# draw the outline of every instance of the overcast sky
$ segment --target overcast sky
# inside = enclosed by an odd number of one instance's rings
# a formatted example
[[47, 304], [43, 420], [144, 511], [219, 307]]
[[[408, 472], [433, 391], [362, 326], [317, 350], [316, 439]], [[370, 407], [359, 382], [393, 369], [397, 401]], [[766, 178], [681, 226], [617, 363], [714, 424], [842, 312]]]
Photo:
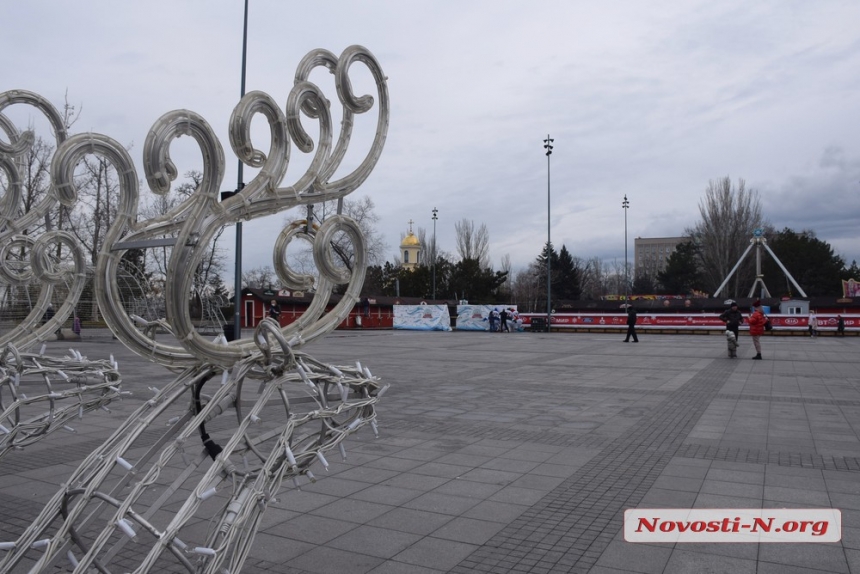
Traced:
[[[454, 251], [454, 223], [464, 218], [488, 225], [495, 268], [507, 253], [518, 270], [536, 258], [547, 239], [547, 162], [542, 141], [549, 133], [555, 140], [551, 166], [551, 233], [554, 246], [565, 245], [576, 257], [624, 260], [624, 194], [628, 197], [629, 256], [632, 263], [634, 237], [677, 236], [698, 220], [698, 205], [709, 180], [729, 176], [760, 192], [766, 218], [777, 228], [812, 229], [849, 262], [860, 256], [860, 5], [852, 1], [675, 1], [659, 2], [383, 1], [298, 3], [279, 0], [250, 0], [246, 91], [262, 90], [285, 103], [298, 61], [314, 47], [338, 53], [351, 44], [362, 44], [376, 55], [390, 81], [391, 126], [381, 161], [353, 198], [368, 195], [374, 200], [391, 261], [410, 220], [432, 233], [431, 209], [439, 208], [437, 232], [440, 249]], [[129, 146], [139, 167], [142, 144], [151, 125], [166, 111], [185, 107], [203, 115], [220, 136], [228, 160], [223, 189], [236, 187], [236, 163], [227, 139], [227, 123], [240, 91], [243, 1], [176, 0], [55, 2], [5, 2], [0, 39], [0, 90], [34, 90], [61, 108], [65, 93], [82, 114], [72, 133], [92, 131], [106, 134]], [[284, 214], [244, 224], [244, 268], [270, 265], [272, 240], [285, 218]], [[199, 152], [184, 142], [172, 154], [181, 173], [200, 168]], [[362, 157], [372, 134], [358, 129], [350, 150]], [[222, 240], [233, 261], [233, 229]], [[320, 83], [330, 100], [337, 101], [332, 82]], [[301, 165], [301, 154], [293, 147], [294, 164]], [[291, 166], [287, 180], [304, 171]]]

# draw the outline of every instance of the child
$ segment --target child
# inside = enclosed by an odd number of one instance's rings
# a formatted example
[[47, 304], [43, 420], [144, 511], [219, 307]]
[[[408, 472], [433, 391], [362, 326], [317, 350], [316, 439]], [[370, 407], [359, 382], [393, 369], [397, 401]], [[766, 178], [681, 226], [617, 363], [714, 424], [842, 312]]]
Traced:
[[737, 353], [738, 343], [735, 334], [732, 330], [725, 330], [725, 335], [727, 340], [728, 358], [737, 358]]

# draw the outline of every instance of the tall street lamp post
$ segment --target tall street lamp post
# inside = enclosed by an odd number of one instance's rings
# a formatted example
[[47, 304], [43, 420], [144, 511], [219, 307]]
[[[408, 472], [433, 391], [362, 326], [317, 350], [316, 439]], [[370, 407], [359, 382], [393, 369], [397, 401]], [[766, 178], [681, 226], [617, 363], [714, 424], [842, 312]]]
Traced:
[[435, 269], [436, 265], [436, 225], [438, 210], [434, 207], [432, 211], [433, 229], [433, 236], [432, 251], [431, 255], [432, 259], [432, 298], [435, 303], [436, 297], [436, 273]]
[[[236, 222], [235, 248], [234, 307], [234, 335], [235, 339], [241, 339], [241, 331], [240, 312], [242, 285], [242, 221]], [[245, 93], [246, 63], [248, 18], [248, 0], [245, 0], [244, 7], [244, 20], [243, 35], [241, 81], [240, 98], [244, 97]], [[239, 158], [238, 169], [237, 193], [241, 192], [244, 186], [243, 179], [243, 163]]]
[[625, 305], [629, 305], [629, 292], [628, 259], [628, 248], [627, 225], [627, 211], [629, 207], [629, 202], [625, 193], [622, 205], [624, 212], [624, 220], [625, 264]]
[[554, 139], [553, 140], [548, 133], [547, 137], [544, 141], [544, 147], [546, 151], [547, 161], [547, 203], [548, 207], [547, 234], [547, 324], [546, 328], [547, 332], [551, 332], [551, 314], [552, 310], [551, 301], [551, 247], [550, 224], [551, 219], [550, 186], [550, 157], [552, 152]]

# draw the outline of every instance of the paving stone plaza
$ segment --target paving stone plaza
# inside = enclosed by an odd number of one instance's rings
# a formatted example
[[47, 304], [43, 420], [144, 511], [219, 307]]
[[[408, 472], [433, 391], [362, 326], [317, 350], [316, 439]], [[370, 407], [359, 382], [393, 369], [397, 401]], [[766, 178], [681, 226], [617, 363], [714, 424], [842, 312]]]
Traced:
[[[391, 386], [378, 407], [379, 439], [367, 427], [346, 442], [347, 461], [331, 460], [328, 472], [318, 468], [316, 483], [302, 483], [300, 491], [287, 484], [277, 502], [269, 507], [243, 573], [413, 573], [529, 572], [658, 573], [713, 572], [751, 573], [860, 572], [860, 337], [764, 337], [762, 361], [752, 361], [752, 341], [742, 334], [738, 360], [726, 358], [724, 337], [641, 334], [639, 344], [624, 344], [618, 334], [410, 332], [406, 331], [335, 332], [306, 351], [334, 365], [360, 361]], [[174, 378], [169, 372], [133, 355], [105, 331], [85, 333], [82, 342], [48, 342], [48, 354], [63, 354], [71, 346], [92, 359], [116, 356], [129, 398], [75, 423], [75, 433], [59, 432], [0, 461], [0, 541], [14, 540], [78, 463], [149, 395], [147, 386]], [[623, 511], [628, 508], [814, 508], [840, 508], [843, 522], [842, 542], [813, 544], [636, 544], [623, 541]]]

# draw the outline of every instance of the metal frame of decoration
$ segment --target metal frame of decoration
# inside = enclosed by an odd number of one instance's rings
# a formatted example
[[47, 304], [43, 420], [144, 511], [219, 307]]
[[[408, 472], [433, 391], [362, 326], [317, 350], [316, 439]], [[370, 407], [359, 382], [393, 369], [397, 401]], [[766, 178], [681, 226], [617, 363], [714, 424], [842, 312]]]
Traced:
[[[233, 151], [245, 165], [260, 169], [257, 176], [232, 198], [218, 202], [225, 162], [223, 150], [209, 125], [198, 114], [184, 109], [167, 113], [155, 122], [142, 148], [146, 181], [153, 193], [167, 193], [178, 172], [170, 156], [171, 142], [185, 134], [197, 142], [204, 162], [202, 182], [194, 194], [164, 216], [138, 222], [138, 177], [128, 152], [114, 140], [101, 134], [81, 134], [62, 139], [51, 166], [52, 180], [61, 197], [74, 202], [76, 165], [88, 154], [98, 154], [112, 164], [120, 179], [119, 215], [109, 231], [95, 271], [97, 302], [112, 333], [134, 353], [180, 373], [145, 400], [100, 447], [85, 459], [16, 541], [0, 544], [7, 551], [0, 561], [0, 571], [7, 571], [26, 560], [35, 561], [29, 572], [46, 572], [65, 562], [75, 573], [129, 571], [128, 560], [135, 561], [134, 573], [180, 568], [192, 572], [240, 572], [263, 515], [285, 482], [315, 481], [311, 468], [315, 463], [327, 468], [331, 450], [345, 455], [343, 440], [367, 424], [376, 432], [375, 405], [387, 388], [362, 365], [338, 366], [322, 363], [301, 350], [304, 345], [331, 332], [353, 308], [364, 280], [366, 253], [365, 239], [356, 222], [339, 212], [317, 227], [301, 221], [287, 226], [276, 239], [272, 262], [284, 287], [304, 291], [314, 286], [314, 298], [305, 315], [285, 328], [266, 318], [249, 338], [228, 342], [220, 336], [212, 341], [197, 332], [189, 314], [191, 270], [201, 262], [212, 236], [220, 227], [289, 209], [345, 197], [364, 182], [379, 159], [388, 131], [389, 107], [386, 79], [374, 56], [362, 46], [350, 46], [338, 57], [325, 50], [314, 50], [301, 60], [284, 110], [269, 95], [256, 91], [243, 96], [230, 117], [229, 138]], [[128, 249], [172, 244], [166, 283], [166, 317], [159, 322], [171, 331], [177, 342], [156, 339], [151, 325], [142, 327], [124, 310], [116, 279], [121, 255]], [[348, 175], [333, 180], [351, 140], [354, 116], [377, 107], [378, 117], [374, 139], [364, 160]], [[335, 143], [330, 106], [321, 89], [307, 78], [319, 66], [332, 72], [343, 115]], [[311, 242], [318, 278], [294, 272], [286, 262], [287, 245], [298, 239]], [[355, 96], [349, 68], [361, 62], [375, 79], [376, 95]], [[292, 143], [312, 157], [306, 172], [290, 185], [284, 184]], [[338, 265], [329, 246], [335, 235], [348, 237], [356, 259], [349, 270]], [[268, 154], [256, 149], [251, 140], [251, 119], [258, 114], [266, 120], [271, 134]], [[341, 301], [326, 313], [326, 306], [336, 285], [346, 285]], [[315, 143], [302, 125], [302, 117], [318, 122], [319, 136]], [[228, 411], [235, 411], [236, 423], [226, 423]]]

